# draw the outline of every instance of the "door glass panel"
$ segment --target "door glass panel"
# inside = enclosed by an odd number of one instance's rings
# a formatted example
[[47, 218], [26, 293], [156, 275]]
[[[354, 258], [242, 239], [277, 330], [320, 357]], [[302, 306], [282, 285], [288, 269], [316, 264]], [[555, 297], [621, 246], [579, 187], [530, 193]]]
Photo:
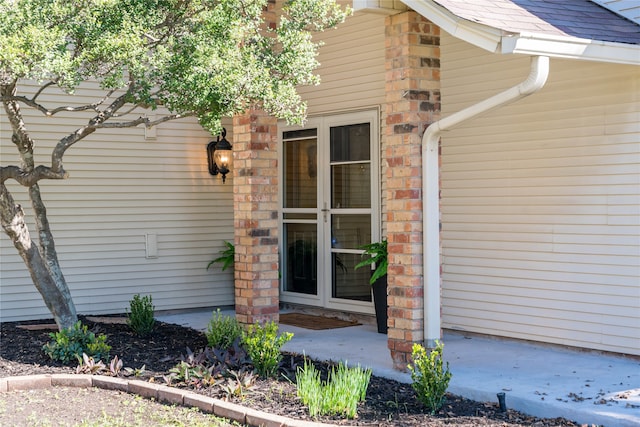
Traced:
[[371, 216], [368, 214], [334, 214], [332, 217], [332, 249], [357, 249], [361, 246], [371, 242]]
[[335, 298], [372, 302], [371, 289], [371, 285], [369, 285], [370, 269], [366, 268], [354, 269], [355, 265], [361, 261], [361, 255], [349, 253], [332, 253], [332, 262], [333, 282], [332, 297]]
[[315, 208], [317, 205], [317, 139], [306, 139], [285, 141], [283, 145], [284, 153], [284, 208]]
[[371, 288], [368, 282], [370, 274], [369, 269], [354, 270], [354, 266], [362, 260], [360, 254], [348, 253], [341, 250], [353, 250], [371, 241], [371, 212], [345, 212], [346, 209], [370, 210], [371, 204], [370, 123], [359, 124], [335, 127], [331, 127], [330, 152], [331, 225], [331, 241], [332, 297], [338, 299], [365, 301], [371, 301]]
[[331, 162], [352, 161], [357, 161], [370, 160], [370, 123], [359, 124], [335, 127], [331, 127], [331, 152], [330, 156]]
[[340, 164], [331, 166], [332, 208], [340, 209], [343, 208], [370, 208], [371, 204], [371, 194], [370, 190], [371, 182], [370, 163], [355, 163], [351, 164]]
[[286, 250], [284, 262], [286, 269], [284, 277], [284, 290], [286, 291], [317, 295], [317, 228], [316, 224], [284, 224], [284, 240], [286, 243]]

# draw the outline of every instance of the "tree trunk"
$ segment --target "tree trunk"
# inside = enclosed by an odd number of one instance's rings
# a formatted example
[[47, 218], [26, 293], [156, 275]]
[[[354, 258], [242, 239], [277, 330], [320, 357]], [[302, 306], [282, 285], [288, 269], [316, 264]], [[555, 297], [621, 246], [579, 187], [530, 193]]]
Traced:
[[[3, 176], [0, 182], [0, 222], [5, 232], [10, 238], [25, 263], [33, 282], [53, 316], [59, 329], [70, 328], [77, 320], [77, 313], [68, 288], [60, 267], [44, 204], [41, 197], [34, 161], [34, 143], [27, 131], [18, 102], [10, 98], [16, 94], [16, 82], [0, 86], [0, 94], [4, 98], [2, 103], [13, 131], [12, 141], [17, 147], [22, 164], [13, 178], [27, 188], [33, 209], [39, 244], [35, 244], [31, 238], [22, 207], [15, 202], [4, 181], [10, 176]], [[56, 178], [63, 178], [65, 174], [59, 161]], [[2, 175], [10, 170], [15, 172], [16, 167], [0, 168]]]
[[53, 239], [47, 239], [50, 234], [45, 212], [40, 211], [38, 221], [43, 221], [46, 225], [46, 231], [40, 233], [41, 240], [40, 245], [48, 250], [48, 259], [46, 263], [38, 247], [31, 239], [22, 208], [14, 200], [4, 183], [0, 183], [0, 221], [5, 233], [9, 236], [28, 269], [34, 284], [41, 295], [47, 307], [52, 314], [57, 325], [60, 330], [71, 327], [77, 320], [76, 310], [67, 285], [59, 266], [53, 245]]

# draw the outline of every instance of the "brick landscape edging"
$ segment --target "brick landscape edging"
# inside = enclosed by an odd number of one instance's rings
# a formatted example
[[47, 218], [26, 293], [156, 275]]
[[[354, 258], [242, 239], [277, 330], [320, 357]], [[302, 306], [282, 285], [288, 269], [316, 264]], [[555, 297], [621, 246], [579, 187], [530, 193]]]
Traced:
[[38, 375], [6, 377], [0, 379], [0, 393], [23, 390], [44, 389], [55, 387], [74, 387], [83, 388], [94, 387], [109, 390], [122, 391], [158, 401], [158, 402], [183, 406], [195, 407], [204, 412], [212, 414], [254, 427], [329, 427], [333, 425], [293, 419], [278, 415], [256, 410], [232, 403], [202, 395], [189, 391], [163, 385], [137, 380], [126, 380], [122, 378], [81, 374], [42, 374]]

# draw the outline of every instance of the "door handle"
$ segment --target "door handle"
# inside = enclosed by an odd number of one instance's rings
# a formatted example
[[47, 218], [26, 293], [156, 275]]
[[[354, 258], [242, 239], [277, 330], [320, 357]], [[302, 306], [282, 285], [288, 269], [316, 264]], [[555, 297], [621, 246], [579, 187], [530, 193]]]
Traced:
[[327, 222], [329, 209], [327, 207], [326, 201], [323, 206], [325, 206], [321, 210], [323, 213], [323, 220], [325, 223]]

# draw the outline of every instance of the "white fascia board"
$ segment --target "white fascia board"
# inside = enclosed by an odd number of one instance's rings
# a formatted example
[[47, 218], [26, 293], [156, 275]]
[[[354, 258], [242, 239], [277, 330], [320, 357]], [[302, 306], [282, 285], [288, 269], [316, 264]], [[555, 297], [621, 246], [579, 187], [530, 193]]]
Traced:
[[503, 37], [501, 53], [506, 54], [544, 55], [554, 57], [634, 65], [640, 65], [640, 45], [598, 41], [569, 37], [558, 37], [536, 34], [522, 33], [518, 35]]
[[504, 35], [502, 30], [492, 27], [463, 19], [444, 8], [430, 1], [420, 0], [402, 0], [403, 3], [438, 26], [444, 31], [455, 37], [491, 52], [499, 52], [501, 40]]

